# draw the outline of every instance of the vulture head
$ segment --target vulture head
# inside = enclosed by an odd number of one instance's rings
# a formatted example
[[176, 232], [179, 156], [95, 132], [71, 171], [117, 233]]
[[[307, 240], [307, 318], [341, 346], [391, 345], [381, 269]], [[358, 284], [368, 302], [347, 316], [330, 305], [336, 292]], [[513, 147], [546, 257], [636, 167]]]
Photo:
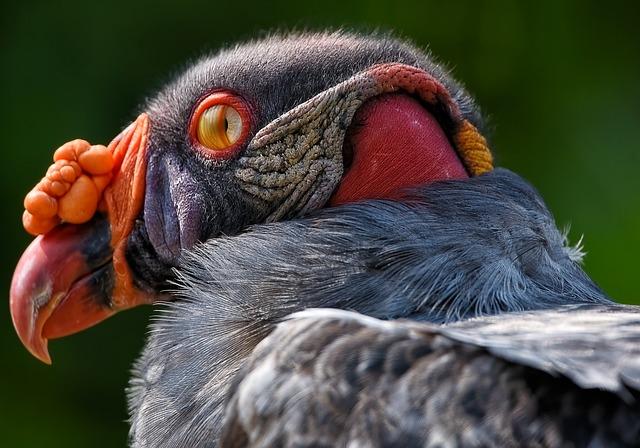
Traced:
[[461, 180], [491, 171], [492, 158], [483, 135], [481, 117], [471, 97], [430, 56], [404, 42], [388, 37], [331, 33], [276, 36], [226, 49], [197, 61], [143, 106], [141, 115], [106, 147], [75, 139], [56, 150], [53, 165], [25, 199], [24, 226], [36, 237], [19, 260], [11, 286], [11, 314], [19, 337], [31, 354], [48, 363], [47, 340], [78, 332], [128, 307], [172, 298], [166, 292], [182, 264], [184, 251], [202, 242], [240, 235], [253, 225], [305, 218], [325, 208], [335, 208], [370, 199], [395, 199], [410, 188], [445, 180]]

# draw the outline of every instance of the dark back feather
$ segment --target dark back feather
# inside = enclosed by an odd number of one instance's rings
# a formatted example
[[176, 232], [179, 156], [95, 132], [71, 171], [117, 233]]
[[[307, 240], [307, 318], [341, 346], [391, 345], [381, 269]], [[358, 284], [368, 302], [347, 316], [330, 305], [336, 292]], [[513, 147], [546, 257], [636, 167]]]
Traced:
[[509, 313], [496, 318], [481, 318], [444, 327], [409, 321], [386, 322], [340, 310], [309, 310], [293, 316], [258, 345], [230, 392], [221, 447], [361, 446], [374, 447], [409, 446], [434, 447], [557, 447], [566, 446], [631, 447], [640, 444], [640, 403], [636, 400], [640, 351], [640, 311], [630, 306], [570, 306], [552, 310]]

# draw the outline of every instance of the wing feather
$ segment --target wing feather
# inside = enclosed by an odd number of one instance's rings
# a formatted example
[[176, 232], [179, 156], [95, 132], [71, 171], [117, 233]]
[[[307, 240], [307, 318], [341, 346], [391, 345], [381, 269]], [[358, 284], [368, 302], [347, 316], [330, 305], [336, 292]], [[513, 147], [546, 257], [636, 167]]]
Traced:
[[222, 436], [222, 446], [559, 446], [567, 443], [576, 446], [634, 446], [640, 442], [640, 407], [633, 394], [637, 393], [640, 326], [640, 313], [630, 306], [576, 306], [547, 311], [507, 314], [494, 318], [476, 319], [447, 326], [404, 321], [383, 321], [346, 311], [322, 309], [295, 313], [258, 345], [231, 389]]

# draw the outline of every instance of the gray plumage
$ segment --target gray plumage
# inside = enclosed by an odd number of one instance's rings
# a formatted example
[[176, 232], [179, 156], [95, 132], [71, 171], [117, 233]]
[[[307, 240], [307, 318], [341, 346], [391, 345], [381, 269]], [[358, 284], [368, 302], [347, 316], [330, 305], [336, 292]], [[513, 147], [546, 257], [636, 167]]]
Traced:
[[[572, 384], [568, 391], [587, 403], [607, 395], [611, 408], [625, 407], [634, 394], [625, 390], [639, 380], [637, 364], [618, 364], [625, 379], [616, 386], [603, 372], [602, 362], [622, 361], [624, 352], [635, 361], [631, 347], [640, 330], [635, 317], [617, 321], [615, 312], [602, 323], [608, 330], [628, 331], [630, 339], [613, 351], [601, 351], [617, 341], [617, 332], [600, 345], [590, 345], [600, 330], [585, 326], [583, 333], [562, 332], [564, 317], [572, 314], [555, 310], [562, 305], [581, 304], [615, 307], [581, 269], [535, 189], [514, 174], [502, 169], [470, 180], [441, 182], [420, 188], [399, 201], [369, 201], [319, 211], [305, 218], [253, 227], [239, 236], [212, 239], [184, 256], [175, 301], [154, 322], [145, 352], [135, 367], [130, 389], [133, 446], [215, 446], [221, 429], [229, 385], [254, 348], [286, 315], [308, 308], [329, 307], [350, 310], [379, 319], [403, 318], [441, 323], [506, 312], [531, 311], [529, 315], [513, 316], [507, 326], [494, 325], [500, 320], [470, 321], [467, 327], [449, 327], [440, 334], [456, 342], [444, 358], [432, 362], [453, 362], [443, 379], [456, 380], [456, 362], [465, 364], [466, 350], [482, 350], [489, 374], [468, 367], [465, 379], [491, 390], [498, 387], [492, 372], [505, 370], [515, 382], [519, 376], [539, 371], [541, 394], [554, 394]], [[566, 353], [580, 367], [573, 376], [557, 362], [565, 356], [562, 340], [550, 354], [555, 364], [545, 359], [540, 345], [517, 357], [521, 347], [539, 337], [535, 325], [525, 326], [525, 322], [548, 322], [547, 332], [574, 338]], [[499, 435], [520, 418], [516, 410], [499, 407], [485, 412], [502, 413], [499, 421], [479, 419], [477, 425], [491, 421]], [[519, 443], [536, 447], [542, 432], [518, 432]], [[285, 411], [275, 420], [268, 415], [269, 431], [285, 431]], [[456, 426], [438, 436], [466, 447], [468, 439], [457, 439]], [[547, 447], [570, 439], [566, 428], [550, 430], [558, 443], [541, 443]], [[578, 393], [582, 386], [606, 388], [616, 393], [599, 395]], [[426, 400], [437, 392], [435, 380], [413, 398]], [[521, 338], [499, 333], [500, 328], [522, 329]], [[313, 349], [322, 352], [327, 339], [311, 338]], [[228, 416], [227, 431], [237, 431], [239, 422]], [[295, 388], [288, 397], [265, 397], [266, 401], [296, 399]], [[266, 342], [276, 355], [288, 347]], [[582, 345], [591, 348], [579, 357], [571, 353]], [[575, 437], [597, 437], [593, 432], [576, 432]], [[638, 436], [631, 428], [621, 439]], [[236, 410], [238, 397], [232, 396], [230, 407]], [[559, 384], [544, 372], [564, 378]], [[449, 413], [464, 412], [450, 403]], [[556, 413], [543, 417], [554, 423]], [[251, 362], [258, 363], [261, 355], [255, 354]], [[376, 443], [388, 446], [383, 436]], [[482, 329], [474, 339], [472, 329]], [[534, 310], [550, 310], [539, 316]], [[353, 394], [364, 385], [357, 383]], [[594, 370], [584, 368], [593, 362]]]

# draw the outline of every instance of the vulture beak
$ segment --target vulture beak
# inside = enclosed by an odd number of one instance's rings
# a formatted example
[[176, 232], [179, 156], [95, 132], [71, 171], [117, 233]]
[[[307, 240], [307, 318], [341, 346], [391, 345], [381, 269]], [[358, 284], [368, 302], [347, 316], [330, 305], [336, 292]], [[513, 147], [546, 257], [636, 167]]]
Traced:
[[126, 240], [143, 205], [146, 169], [146, 153], [149, 130], [149, 118], [144, 113], [107, 146], [92, 146], [81, 140], [69, 142], [56, 151], [53, 164], [45, 177], [26, 197], [23, 222], [27, 231], [38, 235], [21, 256], [13, 276], [10, 292], [10, 307], [14, 326], [23, 344], [34, 356], [47, 364], [52, 363], [47, 348], [48, 339], [62, 337], [85, 329], [103, 320], [118, 311], [151, 301], [149, 296], [135, 287], [130, 269], [125, 258]]

